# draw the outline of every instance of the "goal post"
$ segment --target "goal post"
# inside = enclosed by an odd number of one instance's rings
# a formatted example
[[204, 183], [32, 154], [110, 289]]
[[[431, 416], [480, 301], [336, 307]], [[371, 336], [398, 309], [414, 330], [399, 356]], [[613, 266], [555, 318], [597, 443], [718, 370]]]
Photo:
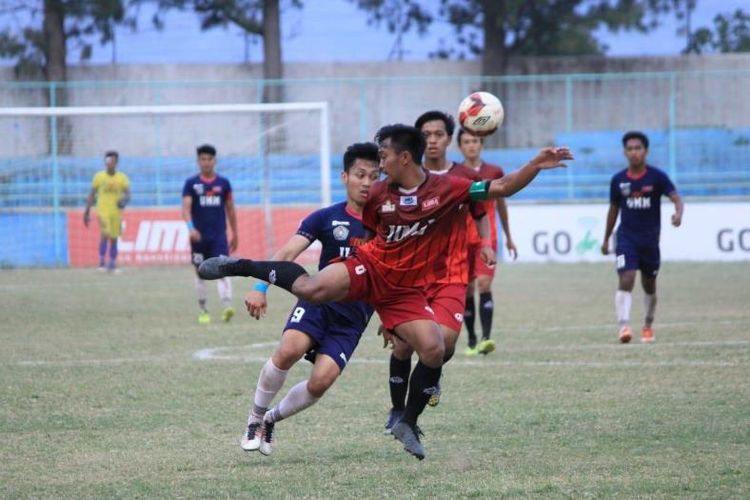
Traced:
[[[82, 249], [99, 230], [96, 221], [85, 232], [74, 219], [81, 215], [94, 173], [102, 169], [105, 150], [116, 150], [120, 156], [118, 168], [131, 179], [132, 201], [123, 213], [126, 227], [121, 246], [125, 248], [124, 265], [186, 262], [190, 255], [185, 249], [185, 232], [179, 229], [170, 250], [169, 231], [159, 237], [156, 220], [179, 220], [182, 182], [199, 171], [195, 159], [195, 147], [208, 142], [217, 148], [217, 173], [230, 179], [240, 218], [240, 252], [264, 258], [295, 230], [300, 218], [311, 210], [331, 203], [331, 165], [329, 106], [324, 102], [198, 105], [43, 107], [0, 107], [0, 223], [9, 230], [0, 240], [0, 266], [67, 265], [91, 265], [93, 248]], [[160, 255], [145, 255], [157, 248]]]

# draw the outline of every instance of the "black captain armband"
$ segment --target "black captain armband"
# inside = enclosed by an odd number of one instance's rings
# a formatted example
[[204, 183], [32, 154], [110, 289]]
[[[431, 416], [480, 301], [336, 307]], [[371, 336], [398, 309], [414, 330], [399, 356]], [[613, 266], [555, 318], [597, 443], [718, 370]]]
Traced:
[[471, 200], [476, 201], [482, 201], [488, 199], [488, 193], [490, 185], [490, 181], [476, 181], [471, 184], [469, 192]]

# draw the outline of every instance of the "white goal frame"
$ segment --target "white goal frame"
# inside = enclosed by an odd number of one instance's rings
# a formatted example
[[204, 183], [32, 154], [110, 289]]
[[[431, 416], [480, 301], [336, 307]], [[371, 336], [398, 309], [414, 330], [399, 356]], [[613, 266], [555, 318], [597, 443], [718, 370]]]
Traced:
[[[208, 104], [196, 105], [162, 105], [51, 107], [0, 107], [0, 118], [25, 117], [45, 117], [50, 119], [50, 144], [52, 160], [51, 171], [53, 182], [52, 206], [55, 217], [54, 227], [55, 241], [55, 254], [59, 262], [62, 254], [61, 239], [62, 229], [60, 198], [60, 175], [58, 159], [57, 118], [70, 116], [143, 115], [166, 115], [228, 113], [268, 113], [290, 111], [319, 111], [319, 153], [321, 185], [320, 190], [321, 207], [331, 205], [330, 121], [329, 104], [323, 100], [318, 102], [275, 103]], [[271, 204], [271, 191], [268, 182], [269, 174], [265, 161], [262, 174], [263, 184], [261, 188], [261, 204], [263, 208], [266, 231], [270, 238], [269, 247], [274, 248], [272, 225]], [[261, 129], [260, 134], [267, 133]]]
[[[319, 123], [321, 194], [321, 206], [327, 206], [331, 204], [330, 176], [331, 169], [330, 158], [330, 129], [329, 106], [327, 102], [319, 102], [279, 103], [225, 104], [191, 105], [154, 105], [120, 106], [51, 107], [14, 107], [0, 108], [0, 117], [21, 117], [26, 116], [49, 117], [55, 117], [95, 115], [164, 115], [187, 114], [229, 113], [245, 113], [299, 111], [320, 111]], [[53, 178], [56, 174], [57, 166], [53, 153]], [[53, 151], [55, 148], [55, 142], [53, 138]]]

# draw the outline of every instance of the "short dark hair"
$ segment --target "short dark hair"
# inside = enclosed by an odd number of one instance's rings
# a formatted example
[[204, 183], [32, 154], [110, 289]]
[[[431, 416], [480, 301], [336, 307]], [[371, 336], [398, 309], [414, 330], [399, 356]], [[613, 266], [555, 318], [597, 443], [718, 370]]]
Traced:
[[105, 152], [104, 157], [105, 159], [110, 157], [114, 157], [117, 161], [119, 159], [119, 155], [117, 151], [113, 150], [110, 150]]
[[431, 110], [420, 115], [415, 122], [415, 127], [421, 130], [422, 127], [426, 122], [440, 120], [444, 123], [447, 134], [452, 137], [455, 129], [455, 120], [450, 114], [436, 110]]
[[380, 144], [387, 139], [390, 139], [392, 147], [398, 152], [408, 151], [415, 163], [420, 164], [426, 147], [424, 138], [421, 132], [418, 128], [402, 124], [394, 124], [381, 127], [375, 135], [375, 142]]
[[199, 146], [197, 149], [197, 156], [199, 156], [205, 154], [215, 157], [217, 152], [216, 153], [216, 149], [213, 145], [206, 144]]
[[632, 139], [636, 139], [640, 141], [645, 149], [649, 149], [649, 140], [647, 136], [643, 133], [639, 131], [630, 131], [625, 133], [622, 139], [623, 148], [627, 146], [627, 142]]
[[348, 172], [357, 159], [361, 159], [378, 163], [379, 160], [378, 155], [378, 147], [375, 143], [369, 142], [364, 143], [355, 143], [350, 145], [346, 150], [343, 156], [343, 171]]
[[480, 136], [476, 136], [476, 135], [463, 128], [459, 128], [458, 134], [457, 137], [457, 144], [459, 147], [461, 143], [461, 139], [464, 134], [467, 134], [478, 138], [481, 144], [485, 143], [484, 142], [484, 138]]

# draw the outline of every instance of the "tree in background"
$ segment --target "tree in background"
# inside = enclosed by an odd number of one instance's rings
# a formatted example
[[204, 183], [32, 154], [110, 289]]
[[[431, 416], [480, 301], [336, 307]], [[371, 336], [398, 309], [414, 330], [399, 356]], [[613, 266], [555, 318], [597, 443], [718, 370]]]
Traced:
[[[263, 43], [263, 75], [266, 80], [279, 80], [283, 78], [283, 71], [280, 20], [282, 8], [279, 0], [157, 0], [159, 11], [155, 17], [157, 25], [163, 24], [164, 15], [169, 9], [192, 10], [200, 16], [201, 28], [205, 30], [232, 25], [237, 26], [250, 36], [260, 38]], [[265, 85], [263, 98], [263, 102], [283, 102], [282, 86], [276, 85]], [[287, 0], [285, 7], [302, 8], [302, 0]], [[149, 0], [138, 0], [145, 3]]]
[[414, 29], [423, 34], [433, 22], [447, 22], [453, 26], [455, 37], [450, 41], [443, 40], [432, 56], [440, 58], [464, 58], [474, 56], [481, 57], [483, 75], [503, 74], [511, 58], [518, 56], [592, 55], [605, 53], [607, 47], [596, 38], [596, 31], [602, 29], [613, 31], [630, 30], [646, 32], [658, 26], [659, 18], [689, 0], [441, 0], [350, 0], [369, 13], [369, 22], [377, 25], [385, 24], [388, 30], [398, 35]]
[[[33, 77], [41, 75], [49, 82], [65, 82], [67, 78], [68, 51], [71, 47], [79, 50], [79, 60], [84, 61], [90, 58], [92, 50], [92, 38], [98, 36], [99, 42], [103, 45], [113, 40], [115, 24], [135, 25], [133, 19], [125, 17], [126, 8], [124, 0], [46, 0], [42, 2], [31, 0], [0, 0], [0, 14], [9, 21], [16, 20], [15, 26], [10, 22], [0, 33], [0, 57], [16, 60], [16, 72], [19, 77]], [[69, 122], [64, 119], [58, 119], [58, 149], [61, 154], [69, 154], [71, 146], [71, 130]], [[68, 102], [65, 86], [57, 86], [54, 92], [46, 92], [48, 105], [65, 106]]]
[[723, 53], [740, 52], [750, 52], [750, 14], [738, 9], [733, 13], [719, 14], [714, 17], [714, 25], [713, 30], [707, 27], [702, 27], [689, 34], [688, 44], [684, 52], [700, 54], [707, 52], [719, 52]]

